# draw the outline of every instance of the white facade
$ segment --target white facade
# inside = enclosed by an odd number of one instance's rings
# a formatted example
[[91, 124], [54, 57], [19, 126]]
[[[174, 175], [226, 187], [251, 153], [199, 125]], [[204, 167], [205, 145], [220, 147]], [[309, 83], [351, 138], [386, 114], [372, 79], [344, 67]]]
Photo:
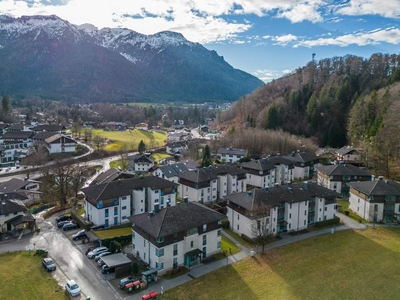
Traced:
[[180, 266], [185, 265], [185, 255], [186, 253], [195, 249], [201, 249], [203, 252], [202, 259], [220, 252], [222, 231], [221, 228], [204, 233], [199, 234], [199, 233], [187, 236], [184, 239], [162, 247], [156, 245], [149, 241], [149, 237], [143, 236], [133, 230], [132, 231], [132, 252], [141, 260], [149, 264], [150, 268], [156, 268], [159, 274], [163, 274], [167, 271]]
[[228, 154], [221, 154], [221, 160], [225, 161], [226, 162], [233, 163], [240, 162], [238, 161], [244, 157], [244, 155]]
[[275, 182], [275, 176], [274, 172], [272, 172], [260, 171], [260, 174], [258, 175], [253, 174], [249, 173], [246, 174], [246, 179], [247, 177], [246, 183], [253, 186], [262, 188], [269, 187], [273, 186]]
[[341, 193], [342, 189], [342, 182], [340, 181], [334, 181], [325, 177], [318, 173], [318, 177], [317, 180], [318, 184], [336, 192]]
[[51, 143], [46, 145], [46, 147], [48, 150], [50, 154], [59, 153], [73, 153], [75, 152], [76, 142], [72, 141], [74, 142], [64, 143]]
[[[363, 199], [352, 193], [350, 193], [349, 204], [349, 209], [350, 209], [362, 218], [370, 222], [373, 222], [375, 217], [375, 221], [378, 222], [383, 221], [384, 212], [385, 204], [383, 203], [371, 203], [368, 201]], [[395, 208], [394, 211], [396, 212], [400, 211], [400, 203], [394, 203]]]
[[215, 179], [210, 181], [210, 185], [209, 187], [199, 188], [195, 188], [188, 186], [180, 184], [180, 195], [182, 198], [187, 196], [189, 201], [198, 201], [204, 203], [212, 202], [217, 200], [218, 181], [219, 180]]
[[24, 215], [25, 214], [21, 211], [22, 212], [18, 212], [11, 214], [3, 215], [5, 214], [0, 214], [0, 232], [5, 232], [9, 231], [8, 229], [12, 230], [13, 228], [13, 227], [10, 223], [10, 228], [7, 228], [7, 224], [4, 223], [7, 222], [7, 221], [20, 215]]

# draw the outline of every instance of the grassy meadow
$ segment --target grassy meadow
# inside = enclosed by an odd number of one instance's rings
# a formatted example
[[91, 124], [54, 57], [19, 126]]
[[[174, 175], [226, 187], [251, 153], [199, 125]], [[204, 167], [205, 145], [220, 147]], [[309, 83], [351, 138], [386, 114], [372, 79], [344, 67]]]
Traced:
[[58, 285], [58, 284], [51, 274], [44, 270], [41, 264], [43, 257], [30, 254], [26, 252], [16, 252], [12, 253], [0, 254], [0, 268], [1, 272], [0, 279], [1, 284], [0, 291], [0, 299], [7, 299], [30, 300], [34, 299], [41, 300], [65, 300], [71, 298], [65, 293], [64, 288]]
[[121, 150], [125, 147], [127, 150], [136, 151], [141, 140], [145, 143], [147, 149], [152, 148], [161, 147], [165, 145], [165, 141], [167, 138], [166, 132], [147, 131], [141, 130], [136, 129], [128, 131], [105, 131], [101, 129], [92, 129], [92, 137], [99, 136], [114, 141], [104, 146], [104, 150], [111, 152], [117, 152]]
[[225, 267], [168, 291], [158, 299], [283, 299], [287, 300], [294, 299], [300, 300], [319, 299], [396, 299], [398, 295], [398, 283], [400, 279], [400, 228], [371, 228], [364, 231], [354, 231], [350, 230], [338, 232], [305, 240], [276, 249], [267, 251], [265, 255], [258, 255], [253, 258], [248, 258]]

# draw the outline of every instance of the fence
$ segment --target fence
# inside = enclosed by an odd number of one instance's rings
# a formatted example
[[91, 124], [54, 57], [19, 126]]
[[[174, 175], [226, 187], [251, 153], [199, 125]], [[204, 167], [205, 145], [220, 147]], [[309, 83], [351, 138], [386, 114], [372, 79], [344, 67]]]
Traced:
[[52, 203], [47, 203], [42, 205], [35, 208], [30, 209], [30, 213], [33, 214], [35, 214], [45, 210], [51, 207], [57, 206], [55, 202]]

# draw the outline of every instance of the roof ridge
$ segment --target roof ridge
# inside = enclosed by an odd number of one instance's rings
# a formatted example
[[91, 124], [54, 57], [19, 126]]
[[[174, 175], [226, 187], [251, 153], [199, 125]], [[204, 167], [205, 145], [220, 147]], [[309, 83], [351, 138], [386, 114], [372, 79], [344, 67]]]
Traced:
[[163, 228], [163, 224], [165, 220], [166, 215], [169, 210], [170, 207], [166, 207], [166, 209], [165, 210], [161, 210], [162, 214], [163, 212], [162, 220], [160, 224], [159, 229], [157, 233], [157, 237], [159, 237], [162, 229]]

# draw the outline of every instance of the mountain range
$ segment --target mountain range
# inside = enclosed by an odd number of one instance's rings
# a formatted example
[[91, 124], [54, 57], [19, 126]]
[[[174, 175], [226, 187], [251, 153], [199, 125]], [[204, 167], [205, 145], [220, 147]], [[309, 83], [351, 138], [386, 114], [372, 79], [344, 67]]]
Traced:
[[254, 76], [234, 68], [213, 50], [208, 50], [200, 44], [188, 41], [181, 34], [168, 31], [160, 32], [153, 35], [144, 35], [128, 29], [116, 28], [108, 28], [98, 29], [91, 24], [74, 25], [54, 15], [48, 16], [24, 16], [18, 19], [7, 15], [0, 15], [0, 94], [9, 94], [16, 99], [28, 96], [37, 96], [47, 99], [87, 102], [154, 102], [177, 101], [193, 103], [208, 101], [234, 101], [263, 85], [263, 82]]

